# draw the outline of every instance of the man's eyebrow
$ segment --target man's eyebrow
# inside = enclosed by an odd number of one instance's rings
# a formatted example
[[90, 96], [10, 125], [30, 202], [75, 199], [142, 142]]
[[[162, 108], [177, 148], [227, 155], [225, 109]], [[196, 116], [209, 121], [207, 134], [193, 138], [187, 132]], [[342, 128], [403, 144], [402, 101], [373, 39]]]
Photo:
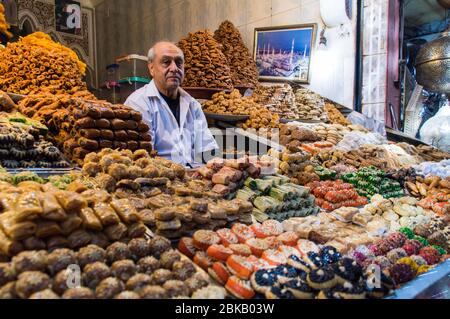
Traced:
[[163, 54], [162, 59], [183, 59], [183, 56], [182, 55], [170, 56], [164, 55]]

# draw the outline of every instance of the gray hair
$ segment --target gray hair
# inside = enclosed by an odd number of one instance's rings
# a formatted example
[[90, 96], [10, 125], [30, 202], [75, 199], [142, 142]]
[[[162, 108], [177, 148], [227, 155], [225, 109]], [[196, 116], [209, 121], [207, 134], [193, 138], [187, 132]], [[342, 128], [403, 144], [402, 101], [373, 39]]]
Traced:
[[[161, 40], [163, 41], [159, 41], [156, 43], [149, 49], [147, 57], [148, 57], [148, 63], [152, 63], [154, 61], [155, 57], [155, 48], [158, 44], [163, 43], [170, 43], [176, 46], [176, 43], [172, 42], [168, 40]], [[184, 55], [183, 51], [179, 48], [177, 47], [182, 55], [184, 61]]]

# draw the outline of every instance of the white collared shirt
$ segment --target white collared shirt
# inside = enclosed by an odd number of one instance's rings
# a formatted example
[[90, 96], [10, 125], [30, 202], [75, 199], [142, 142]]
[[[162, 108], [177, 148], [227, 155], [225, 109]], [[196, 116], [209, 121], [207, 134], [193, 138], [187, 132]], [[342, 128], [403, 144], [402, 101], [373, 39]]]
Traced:
[[150, 126], [150, 133], [152, 137], [153, 148], [158, 152], [158, 155], [185, 166], [189, 165], [194, 166], [201, 164], [201, 154], [219, 148], [216, 142], [208, 127], [208, 125], [200, 104], [185, 91], [180, 88], [180, 126], [166, 102], [162, 97], [155, 85], [154, 81], [152, 81], [129, 96], [124, 104], [141, 113], [145, 122]]

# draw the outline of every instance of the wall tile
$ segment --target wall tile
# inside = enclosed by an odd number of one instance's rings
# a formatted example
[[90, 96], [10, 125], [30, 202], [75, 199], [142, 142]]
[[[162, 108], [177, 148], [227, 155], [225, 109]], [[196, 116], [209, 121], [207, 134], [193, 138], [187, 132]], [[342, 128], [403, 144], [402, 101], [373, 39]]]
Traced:
[[271, 9], [271, 14], [274, 15], [285, 12], [290, 10], [301, 6], [302, 1], [300, 0], [272, 0], [271, 3], [272, 11]]
[[285, 11], [281, 13], [273, 15], [271, 19], [271, 25], [273, 26], [290, 25], [299, 24], [303, 23], [302, 18], [300, 6], [298, 7], [292, 8], [291, 10]]
[[248, 1], [244, 1], [245, 5], [245, 9], [247, 13], [247, 23], [252, 23], [261, 20], [261, 19], [270, 17], [271, 13], [271, 0], [246, 0]]

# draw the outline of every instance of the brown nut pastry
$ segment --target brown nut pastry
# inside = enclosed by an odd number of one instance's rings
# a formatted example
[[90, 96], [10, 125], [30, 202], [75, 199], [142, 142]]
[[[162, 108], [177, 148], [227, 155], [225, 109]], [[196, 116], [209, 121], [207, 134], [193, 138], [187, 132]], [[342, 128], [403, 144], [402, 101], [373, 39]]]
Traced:
[[90, 232], [91, 238], [91, 244], [94, 245], [95, 245], [104, 249], [106, 249], [110, 243], [108, 237], [104, 234], [101, 232]]
[[97, 141], [95, 140], [89, 139], [82, 137], [78, 139], [78, 141], [79, 145], [83, 148], [90, 151], [95, 151], [99, 149], [99, 146]]
[[100, 139], [98, 143], [99, 143], [99, 147], [103, 149], [106, 148], [112, 148], [113, 146], [113, 142], [109, 140], [104, 139]]
[[94, 119], [87, 117], [86, 117], [76, 121], [75, 126], [76, 128], [85, 129], [95, 128], [96, 126], [96, 122]]
[[48, 289], [50, 285], [50, 280], [49, 276], [41, 272], [35, 271], [27, 271], [20, 274], [16, 283], [15, 288], [18, 295], [21, 299], [26, 299], [34, 293], [44, 290]]
[[124, 120], [129, 119], [131, 115], [130, 111], [122, 109], [117, 109], [113, 111], [115, 112], [114, 113], [115, 117], [116, 118]]
[[136, 141], [128, 141], [127, 144], [127, 148], [133, 151], [137, 150], [138, 148], [139, 150], [139, 146], [140, 144]]
[[14, 269], [13, 265], [12, 265], [9, 263], [0, 263], [0, 287], [4, 285], [9, 282], [14, 281], [16, 278], [16, 272]]
[[189, 289], [187, 285], [181, 281], [177, 280], [169, 280], [164, 283], [162, 287], [166, 290], [169, 298], [172, 298], [181, 296], [188, 297], [189, 295]]
[[149, 249], [150, 249], [149, 253], [157, 258], [159, 258], [162, 253], [171, 249], [171, 241], [166, 238], [159, 236], [155, 236], [157, 237], [152, 238], [149, 243]]
[[50, 253], [47, 258], [47, 268], [50, 274], [54, 275], [65, 269], [71, 265], [77, 264], [76, 253], [69, 249], [61, 248], [63, 249], [57, 249]]
[[136, 121], [132, 120], [127, 120], [126, 123], [126, 127], [127, 125], [126, 129], [129, 130], [134, 130], [138, 129], [138, 123]]
[[142, 115], [141, 113], [137, 111], [132, 110], [129, 112], [131, 116], [131, 119], [137, 122], [143, 121], [142, 120]]
[[66, 290], [62, 296], [63, 299], [95, 299], [95, 297], [96, 297], [94, 293], [91, 289], [84, 287], [76, 287], [78, 288], [73, 288]]
[[144, 237], [147, 231], [147, 228], [144, 223], [140, 222], [138, 223], [136, 223], [129, 226], [128, 231], [128, 237], [131, 238], [139, 238]]
[[118, 130], [114, 131], [114, 140], [124, 142], [128, 141], [129, 138], [126, 131], [124, 130]]
[[200, 274], [194, 274], [193, 276], [185, 280], [184, 282], [189, 289], [190, 291], [189, 295], [200, 289], [208, 286], [209, 284], [208, 279], [203, 276]]
[[171, 271], [166, 269], [156, 269], [151, 276], [152, 284], [157, 285], [161, 285], [165, 283], [167, 281], [173, 279], [173, 275]]
[[145, 239], [143, 238], [136, 238], [132, 240], [128, 243], [128, 247], [131, 253], [133, 259], [137, 261], [138, 260], [147, 256], [150, 255], [151, 251], [150, 243]]
[[23, 244], [26, 250], [42, 250], [47, 248], [45, 241], [36, 237], [33, 236], [28, 238], [23, 241]]
[[142, 122], [138, 123], [138, 132], [143, 133], [149, 132], [150, 128], [146, 123]]
[[60, 298], [56, 293], [49, 289], [48, 289], [38, 292], [35, 293], [30, 296], [29, 299], [34, 299], [47, 300], [60, 299]]
[[178, 261], [173, 264], [172, 268], [174, 277], [179, 280], [184, 281], [191, 277], [197, 272], [194, 265], [189, 261]]
[[87, 265], [96, 262], [102, 262], [102, 263], [106, 262], [106, 251], [103, 249], [97, 246], [93, 245], [89, 245], [89, 246], [81, 248], [77, 254], [77, 258], [79, 265], [83, 268]]
[[111, 271], [114, 276], [119, 279], [125, 282], [129, 279], [136, 274], [137, 268], [135, 264], [132, 260], [121, 260], [113, 263], [111, 267]]
[[56, 237], [52, 237], [47, 240], [47, 249], [50, 253], [51, 252], [56, 249], [65, 248], [69, 247], [69, 242], [67, 238], [60, 236], [54, 236]]
[[171, 251], [167, 251], [162, 254], [161, 253], [160, 261], [161, 265], [163, 268], [171, 270], [174, 264], [182, 259], [180, 253], [174, 250], [169, 250]]
[[99, 164], [95, 162], [88, 162], [83, 165], [82, 170], [83, 173], [86, 174], [91, 177], [94, 177], [101, 172], [101, 168]]
[[124, 283], [119, 280], [116, 278], [110, 277], [101, 281], [97, 287], [96, 286], [95, 294], [98, 299], [110, 299], [114, 298], [114, 296], [120, 293], [124, 290]]
[[104, 229], [104, 232], [107, 237], [112, 241], [118, 241], [122, 239], [126, 236], [127, 232], [127, 228], [124, 224], [120, 223], [117, 223], [119, 224], [109, 226]]
[[151, 285], [152, 280], [150, 276], [146, 274], [136, 274], [127, 281], [126, 285], [126, 289], [132, 291], [138, 292], [142, 289], [149, 285]]
[[167, 293], [165, 289], [160, 286], [148, 286], [140, 290], [139, 294], [142, 299], [163, 299], [167, 298]]
[[132, 254], [127, 244], [119, 242], [116, 242], [108, 247], [106, 250], [107, 258], [110, 263], [114, 263], [115, 261], [126, 260], [131, 258]]
[[139, 148], [141, 149], [148, 150], [152, 150], [152, 143], [150, 142], [141, 142], [143, 141], [139, 142]]
[[82, 278], [83, 284], [88, 287], [92, 289], [96, 289], [95, 288], [99, 283], [101, 281], [111, 276], [111, 272], [109, 267], [104, 263], [100, 262], [95, 262], [85, 266], [83, 271]]
[[47, 257], [48, 255], [46, 251], [27, 251], [23, 252], [12, 258], [12, 263], [14, 267], [15, 272], [18, 274], [29, 271], [45, 271], [47, 266]]
[[131, 291], [124, 291], [116, 295], [114, 299], [132, 300], [139, 299], [140, 299], [140, 295], [135, 292]]
[[64, 269], [57, 273], [55, 277], [53, 278], [52, 289], [54, 291], [59, 295], [63, 295], [65, 291], [69, 289], [68, 284], [72, 278], [72, 274], [73, 275], [71, 271], [67, 269]]
[[146, 256], [148, 257], [141, 258], [138, 262], [138, 268], [139, 272], [144, 274], [151, 275], [152, 275], [154, 271], [160, 268], [161, 266], [160, 262], [154, 257], [152, 256]]
[[4, 300], [9, 299], [9, 300], [14, 299], [18, 299], [19, 297], [16, 292], [15, 288], [16, 282], [14, 281], [12, 281], [1, 287], [0, 288], [0, 300]]
[[117, 131], [118, 130], [126, 130], [127, 128], [127, 124], [124, 120], [118, 119], [114, 119], [112, 120], [111, 121], [111, 125], [113, 129]]

